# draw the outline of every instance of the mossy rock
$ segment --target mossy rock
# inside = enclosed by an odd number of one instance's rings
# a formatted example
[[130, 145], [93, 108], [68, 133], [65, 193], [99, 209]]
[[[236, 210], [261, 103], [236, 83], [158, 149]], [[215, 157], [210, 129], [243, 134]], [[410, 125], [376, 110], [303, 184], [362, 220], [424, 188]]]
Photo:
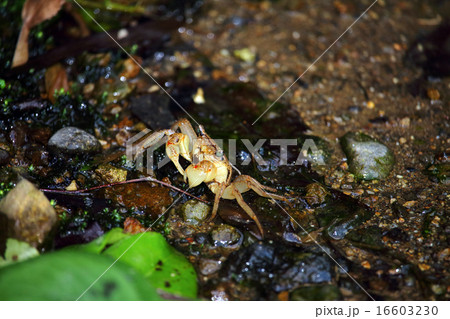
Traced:
[[377, 140], [366, 134], [357, 132], [349, 132], [340, 139], [341, 146], [348, 159], [349, 169], [358, 179], [370, 180], [377, 179], [383, 179], [387, 177], [392, 170], [395, 163], [394, 153], [386, 146]]

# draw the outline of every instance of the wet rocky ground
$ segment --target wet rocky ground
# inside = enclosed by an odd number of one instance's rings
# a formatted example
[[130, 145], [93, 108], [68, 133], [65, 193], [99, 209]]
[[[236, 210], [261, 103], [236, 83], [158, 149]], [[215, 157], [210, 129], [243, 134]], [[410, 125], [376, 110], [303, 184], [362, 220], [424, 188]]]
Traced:
[[[450, 288], [450, 263], [448, 206], [450, 49], [449, 4], [444, 1], [379, 1], [321, 57], [322, 53], [373, 3], [369, 1], [229, 1], [189, 2], [184, 9], [184, 22], [176, 18], [180, 9], [162, 8], [163, 14], [149, 23], [127, 14], [118, 15], [122, 24], [148, 34], [148, 40], [136, 36], [126, 48], [147, 72], [140, 70], [129, 56], [111, 45], [59, 56], [51, 49], [69, 47], [76, 38], [76, 25], [65, 12], [35, 28], [30, 35], [30, 62], [17, 72], [9, 68], [20, 26], [20, 6], [1, 5], [1, 17], [15, 17], [4, 30], [0, 55], [0, 188], [0, 251], [3, 255], [10, 237], [34, 245], [42, 255], [93, 241], [117, 226], [129, 233], [140, 233], [148, 227], [164, 236], [169, 244], [184, 255], [195, 269], [199, 298], [215, 300], [449, 300]], [[225, 155], [233, 148], [228, 139], [237, 139], [235, 161], [238, 169], [289, 198], [289, 203], [278, 203], [249, 192], [243, 196], [257, 214], [266, 232], [263, 239], [255, 224], [234, 201], [221, 200], [218, 216], [213, 222], [206, 221], [215, 197], [204, 184], [188, 191], [199, 200], [156, 183], [141, 182], [111, 186], [83, 192], [75, 191], [147, 176], [145, 172], [125, 157], [126, 141], [146, 128], [154, 130], [164, 129], [183, 116], [204, 126], [211, 137], [224, 140]], [[299, 147], [288, 147], [285, 160], [279, 147], [266, 141], [257, 152], [267, 163], [263, 166], [241, 141], [248, 138], [253, 146], [260, 139], [293, 139], [300, 145], [312, 140], [318, 151], [303, 153]], [[154, 165], [154, 178], [185, 190], [188, 186], [172, 164], [158, 168]], [[52, 77], [61, 78], [67, 77], [70, 89], [54, 95], [48, 91]], [[151, 74], [177, 102], [168, 97], [145, 72]], [[163, 147], [155, 153], [155, 160], [164, 158]], [[38, 56], [54, 62], [44, 66]], [[268, 112], [252, 125], [275, 100]]]

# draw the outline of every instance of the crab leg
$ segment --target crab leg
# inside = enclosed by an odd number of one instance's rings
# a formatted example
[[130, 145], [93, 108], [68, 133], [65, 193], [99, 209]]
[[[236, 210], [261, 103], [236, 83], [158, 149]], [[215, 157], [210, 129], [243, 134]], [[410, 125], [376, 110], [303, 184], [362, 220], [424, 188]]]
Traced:
[[[240, 175], [233, 181], [231, 185], [233, 185], [242, 193], [246, 192], [250, 189], [254, 191], [259, 195], [263, 197], [274, 199], [276, 200], [287, 201], [285, 197], [275, 194], [267, 192], [266, 190], [275, 191], [277, 190], [266, 186], [261, 184], [253, 178], [247, 175]], [[231, 189], [227, 188], [223, 194], [223, 198], [228, 199], [234, 199]]]
[[254, 220], [261, 234], [261, 236], [264, 236], [264, 232], [262, 226], [259, 221], [256, 215], [253, 211], [244, 200], [238, 188], [233, 184], [232, 184], [228, 187], [232, 189], [231, 190], [236, 200], [241, 207], [249, 216], [251, 218]]
[[285, 197], [265, 191], [266, 190], [272, 191], [273, 192], [277, 191], [276, 189], [266, 186], [265, 186], [261, 184], [253, 178], [247, 175], [242, 175], [242, 177], [240, 176], [233, 182], [236, 183], [236, 182], [240, 183], [242, 182], [238, 179], [244, 179], [245, 183], [247, 183], [247, 187], [251, 188], [254, 191], [259, 195], [263, 197], [284, 201], [288, 201]]
[[219, 202], [226, 188], [226, 184], [225, 183], [221, 183], [220, 182], [219, 187], [216, 191], [213, 209], [211, 215], [208, 220], [211, 221], [214, 219], [217, 213], [219, 205]]
[[[256, 192], [260, 196], [277, 200], [286, 201], [288, 200], [285, 197], [275, 194], [267, 192], [266, 190], [275, 191], [275, 189], [265, 186], [261, 184], [257, 181], [251, 177], [247, 175], [240, 175], [227, 187], [225, 189], [221, 197], [227, 199], [235, 199], [238, 203], [250, 217], [254, 220], [263, 236], [263, 230], [261, 225], [256, 215], [253, 211], [244, 200], [241, 194], [250, 190], [250, 189]], [[213, 212], [214, 214], [214, 209], [216, 209], [216, 201], [215, 202]], [[214, 218], [215, 214], [211, 215], [211, 219]], [[216, 194], [216, 200], [217, 197], [218, 191]]]
[[174, 135], [174, 131], [170, 130], [162, 130], [153, 133], [149, 136], [145, 138], [142, 142], [135, 146], [133, 152], [134, 156], [134, 160], [147, 149], [161, 141], [164, 137], [164, 136], [168, 136], [169, 138], [173, 133]]

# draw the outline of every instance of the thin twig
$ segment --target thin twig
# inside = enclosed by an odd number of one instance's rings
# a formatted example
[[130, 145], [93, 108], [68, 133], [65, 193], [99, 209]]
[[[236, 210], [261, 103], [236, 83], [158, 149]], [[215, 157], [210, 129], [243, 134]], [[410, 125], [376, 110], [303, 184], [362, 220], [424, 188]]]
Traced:
[[198, 200], [205, 203], [209, 204], [211, 203], [207, 201], [187, 192], [179, 188], [167, 183], [158, 180], [151, 177], [146, 177], [142, 178], [135, 179], [119, 182], [107, 184], [102, 185], [86, 189], [78, 190], [66, 190], [44, 189], [40, 189], [41, 191], [49, 193], [55, 193], [66, 194], [68, 193], [73, 194], [77, 194], [91, 191], [96, 190], [103, 188], [132, 183], [141, 182], [154, 182], [166, 187], [170, 188], [176, 191]]

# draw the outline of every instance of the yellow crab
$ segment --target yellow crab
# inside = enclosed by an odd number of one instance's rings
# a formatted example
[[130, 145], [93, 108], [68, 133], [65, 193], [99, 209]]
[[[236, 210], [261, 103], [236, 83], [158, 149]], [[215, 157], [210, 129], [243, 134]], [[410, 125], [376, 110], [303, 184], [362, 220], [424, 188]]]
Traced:
[[[166, 153], [178, 170], [189, 183], [190, 188], [195, 187], [204, 182], [215, 195], [215, 199], [213, 209], [209, 220], [213, 220], [217, 214], [220, 198], [231, 199], [235, 199], [244, 210], [255, 222], [263, 237], [264, 234], [263, 229], [256, 215], [244, 200], [241, 194], [251, 189], [261, 196], [276, 200], [287, 201], [285, 197], [275, 194], [266, 191], [276, 192], [276, 189], [265, 186], [261, 184], [253, 178], [247, 175], [242, 175], [236, 170], [239, 174], [232, 183], [231, 180], [233, 167], [223, 153], [222, 149], [210, 138], [201, 125], [199, 127], [199, 137], [195, 132], [188, 119], [182, 119], [178, 121], [169, 129], [158, 131], [153, 133], [149, 136], [137, 147], [133, 151], [135, 158], [142, 153], [148, 148], [155, 145], [166, 136], [168, 137], [166, 144]], [[180, 155], [192, 163], [184, 170], [178, 161]]]

